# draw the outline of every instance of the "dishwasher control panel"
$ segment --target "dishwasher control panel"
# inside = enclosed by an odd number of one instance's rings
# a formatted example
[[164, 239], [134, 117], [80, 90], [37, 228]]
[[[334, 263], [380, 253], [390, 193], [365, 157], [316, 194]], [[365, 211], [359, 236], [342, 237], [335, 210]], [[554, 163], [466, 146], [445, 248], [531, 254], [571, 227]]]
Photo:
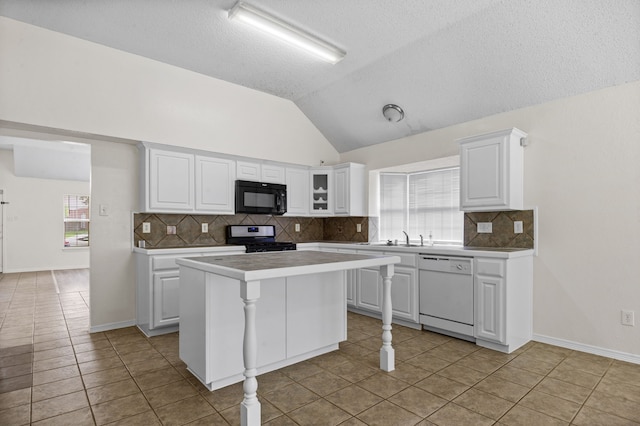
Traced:
[[472, 274], [472, 258], [454, 257], [446, 257], [425, 255], [421, 255], [419, 259], [418, 266], [419, 270], [427, 270], [444, 272], [462, 274], [468, 275]]

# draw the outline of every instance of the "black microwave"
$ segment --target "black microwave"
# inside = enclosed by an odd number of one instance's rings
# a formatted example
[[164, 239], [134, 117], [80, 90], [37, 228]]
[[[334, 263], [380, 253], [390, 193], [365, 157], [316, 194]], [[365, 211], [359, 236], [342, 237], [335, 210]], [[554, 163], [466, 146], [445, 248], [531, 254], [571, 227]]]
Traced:
[[286, 185], [278, 184], [257, 182], [237, 180], [235, 196], [236, 202], [236, 213], [263, 214], [281, 215], [287, 212]]

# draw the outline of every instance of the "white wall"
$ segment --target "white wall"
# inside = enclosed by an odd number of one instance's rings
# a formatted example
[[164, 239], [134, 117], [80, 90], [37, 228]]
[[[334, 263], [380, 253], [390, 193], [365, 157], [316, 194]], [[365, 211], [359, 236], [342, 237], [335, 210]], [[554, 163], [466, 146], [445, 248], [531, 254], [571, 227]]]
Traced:
[[0, 119], [15, 122], [135, 140], [139, 140], [308, 165], [319, 165], [322, 159], [329, 165], [338, 161], [338, 153], [295, 105], [290, 101], [172, 66], [6, 18], [0, 16]]
[[[135, 262], [131, 251], [133, 231], [132, 227], [133, 213], [137, 209], [138, 191], [138, 152], [136, 146], [109, 142], [92, 142], [92, 240], [90, 273], [91, 323], [93, 329], [108, 329], [131, 324], [135, 318]], [[100, 216], [98, 211], [100, 203], [108, 206], [109, 216]]]
[[[640, 360], [640, 209], [640, 81], [489, 117], [459, 125], [345, 153], [340, 160], [366, 163], [370, 170], [457, 154], [456, 138], [512, 127], [517, 127], [529, 133], [529, 145], [525, 149], [525, 207], [539, 207], [539, 256], [534, 259], [534, 331], [538, 339], [566, 345], [576, 342], [582, 345], [636, 355], [635, 360]], [[630, 309], [636, 312], [636, 327], [621, 326], [621, 309]]]
[[13, 151], [1, 149], [0, 154], [0, 189], [4, 189], [4, 200], [10, 203], [4, 207], [5, 212], [4, 237], [5, 259], [2, 272], [15, 272], [81, 268], [89, 268], [89, 248], [63, 248], [64, 235], [63, 222], [64, 217], [63, 196], [69, 194], [88, 195], [90, 190], [89, 182], [19, 177], [14, 175]]
[[[133, 145], [99, 141], [117, 138], [133, 142], [139, 140], [308, 165], [319, 165], [322, 159], [328, 164], [336, 163], [339, 157], [337, 152], [292, 102], [178, 68], [5, 18], [0, 16], [0, 134], [45, 139], [60, 139], [45, 132], [67, 135], [64, 139], [92, 143], [92, 205], [91, 276], [91, 325], [94, 330], [130, 324], [135, 320], [135, 277], [131, 247], [131, 213], [136, 210], [138, 181], [137, 152]], [[100, 203], [110, 204], [111, 215], [100, 218], [95, 210]]]

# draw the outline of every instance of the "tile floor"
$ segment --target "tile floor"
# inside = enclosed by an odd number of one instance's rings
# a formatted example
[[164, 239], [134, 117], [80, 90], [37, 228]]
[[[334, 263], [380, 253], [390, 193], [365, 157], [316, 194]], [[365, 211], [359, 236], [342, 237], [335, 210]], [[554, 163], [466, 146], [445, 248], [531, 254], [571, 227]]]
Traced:
[[[377, 369], [380, 340], [379, 321], [349, 313], [348, 339], [338, 351], [258, 377], [263, 423], [271, 425], [491, 425], [627, 425], [640, 424], [640, 366], [533, 342], [510, 356], [440, 335], [393, 326], [397, 370], [388, 374]], [[242, 398], [241, 383], [210, 393], [192, 377], [178, 357], [177, 333], [147, 339], [133, 327], [101, 333], [88, 334], [88, 291], [72, 282], [80, 276], [69, 274], [48, 272], [8, 274], [0, 277], [0, 425], [97, 425], [110, 424], [143, 425], [226, 425], [239, 423], [239, 403]]]

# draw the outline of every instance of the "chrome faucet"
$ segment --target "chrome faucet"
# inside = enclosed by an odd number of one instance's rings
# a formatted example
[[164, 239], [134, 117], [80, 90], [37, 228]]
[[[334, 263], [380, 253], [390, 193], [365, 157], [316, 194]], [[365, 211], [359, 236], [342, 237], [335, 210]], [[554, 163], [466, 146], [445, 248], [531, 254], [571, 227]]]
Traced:
[[423, 237], [424, 236], [420, 234], [419, 236], [420, 238], [420, 245], [421, 247], [424, 246]]
[[402, 231], [405, 235], [406, 239], [406, 246], [409, 246], [410, 245], [409, 238], [409, 237], [407, 233], [408, 232]]

